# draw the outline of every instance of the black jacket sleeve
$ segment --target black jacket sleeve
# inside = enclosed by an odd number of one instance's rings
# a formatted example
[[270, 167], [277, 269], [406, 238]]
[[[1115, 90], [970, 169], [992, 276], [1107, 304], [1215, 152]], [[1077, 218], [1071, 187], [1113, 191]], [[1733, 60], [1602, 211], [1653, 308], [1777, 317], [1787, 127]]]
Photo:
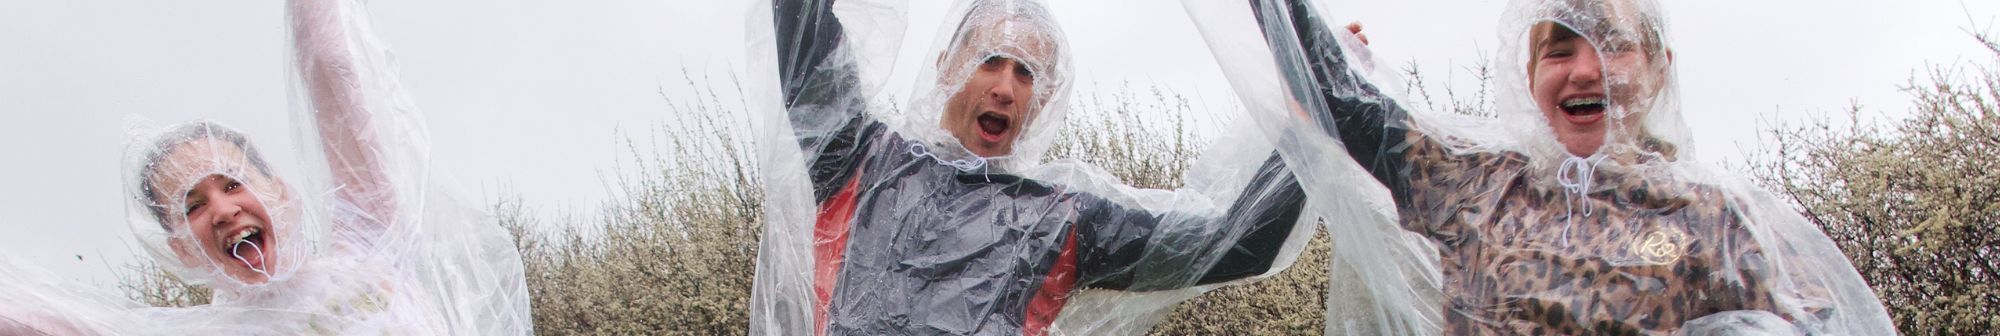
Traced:
[[1316, 13], [1305, 0], [1250, 0], [1254, 12], [1293, 96], [1305, 101], [1318, 100], [1322, 105], [1303, 103], [1321, 127], [1341, 141], [1353, 158], [1389, 189], [1399, 204], [1408, 203], [1407, 161], [1404, 153], [1410, 146], [1410, 115], [1403, 107], [1366, 80], [1349, 63], [1336, 39], [1337, 35]]
[[1305, 200], [1303, 189], [1275, 152], [1258, 170], [1251, 183], [1220, 218], [1198, 218], [1172, 213], [1155, 213], [1129, 208], [1096, 197], [1085, 197], [1077, 226], [1079, 284], [1086, 287], [1140, 291], [1173, 289], [1240, 279], [1261, 274], [1269, 270], [1299, 219]]
[[773, 9], [781, 88], [788, 119], [806, 156], [808, 173], [813, 182], [815, 202], [823, 202], [839, 190], [854, 175], [873, 139], [886, 128], [865, 113], [865, 100], [860, 92], [857, 66], [853, 61], [836, 57], [845, 37], [841, 22], [832, 14], [832, 0], [773, 0]]

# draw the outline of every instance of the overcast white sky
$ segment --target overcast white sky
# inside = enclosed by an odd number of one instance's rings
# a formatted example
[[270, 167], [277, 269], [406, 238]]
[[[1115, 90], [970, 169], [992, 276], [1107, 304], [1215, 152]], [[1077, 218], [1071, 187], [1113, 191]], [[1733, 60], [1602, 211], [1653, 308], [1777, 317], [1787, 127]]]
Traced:
[[[131, 0], [55, 1], [8, 0], [0, 3], [0, 116], [0, 175], [11, 179], [0, 199], [0, 254], [47, 268], [80, 283], [112, 288], [111, 271], [137, 258], [124, 219], [120, 168], [126, 115], [164, 122], [210, 118], [246, 131], [273, 161], [291, 162], [281, 2], [226, 0], [139, 1]], [[371, 6], [378, 32], [398, 51], [404, 82], [429, 119], [435, 162], [476, 198], [519, 197], [537, 211], [589, 214], [613, 193], [606, 187], [612, 163], [632, 158], [618, 142], [625, 137], [644, 138], [680, 118], [659, 91], [674, 99], [695, 100], [684, 72], [722, 91], [734, 91], [730, 78], [741, 73], [748, 2], [635, 0], [571, 1], [376, 1]], [[1928, 65], [1992, 60], [1961, 29], [1970, 23], [1991, 24], [2000, 13], [2000, 4], [1947, 1], [1695, 1], [1665, 0], [1681, 73], [1684, 104], [1704, 161], [1738, 161], [1742, 146], [1757, 147], [1757, 133], [1772, 121], [1825, 117], [1857, 102], [1888, 119], [1904, 115], [1908, 103], [1896, 87]], [[1186, 95], [1197, 108], [1227, 109], [1231, 101], [1221, 73], [1177, 2], [1138, 0], [1060, 0], [1053, 5], [1076, 50], [1080, 97], [1132, 86], [1157, 86]], [[1436, 83], [1472, 87], [1461, 68], [1496, 46], [1493, 28], [1504, 1], [1338, 0], [1332, 6], [1336, 21], [1365, 21], [1375, 52], [1389, 64], [1418, 63]], [[945, 6], [918, 0], [908, 28], [925, 33], [933, 31]], [[931, 46], [930, 36], [904, 42], [912, 54]]]

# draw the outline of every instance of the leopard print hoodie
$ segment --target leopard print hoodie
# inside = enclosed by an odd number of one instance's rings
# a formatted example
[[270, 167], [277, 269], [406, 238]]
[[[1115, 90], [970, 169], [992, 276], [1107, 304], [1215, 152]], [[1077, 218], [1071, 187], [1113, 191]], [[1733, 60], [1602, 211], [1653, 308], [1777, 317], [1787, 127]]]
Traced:
[[[1698, 334], [1717, 331], [1752, 331], [1783, 334], [1893, 334], [1879, 302], [1826, 237], [1798, 215], [1733, 180], [1677, 158], [1687, 154], [1687, 131], [1679, 120], [1670, 62], [1664, 51], [1657, 4], [1642, 0], [1516, 0], [1507, 16], [1525, 36], [1530, 27], [1557, 27], [1576, 32], [1605, 54], [1641, 49], [1651, 61], [1628, 73], [1604, 75], [1608, 104], [1604, 145], [1587, 158], [1568, 155], [1529, 92], [1526, 72], [1503, 65], [1495, 81], [1499, 119], [1469, 122], [1458, 116], [1413, 113], [1375, 85], [1384, 75], [1375, 71], [1360, 42], [1347, 32], [1327, 28], [1314, 7], [1301, 0], [1251, 0], [1252, 7], [1292, 98], [1376, 181], [1388, 189], [1399, 228], [1412, 234], [1378, 237], [1386, 241], [1408, 240], [1435, 253], [1391, 261], [1400, 255], [1336, 255], [1337, 264], [1402, 263], [1429, 276], [1406, 276], [1402, 289], [1370, 288], [1368, 301], [1385, 302], [1398, 293], [1434, 291], [1437, 297], [1417, 301], [1436, 305], [1442, 314], [1389, 311], [1381, 315], [1408, 315], [1421, 322], [1376, 332], [1441, 330], [1445, 334]], [[1350, 224], [1364, 219], [1327, 217], [1330, 235], [1381, 233]], [[1526, 57], [1504, 52], [1501, 64], [1527, 64], [1506, 57]], [[1330, 310], [1328, 326], [1345, 326], [1341, 320]], [[1363, 273], [1361, 278], [1387, 278]]]

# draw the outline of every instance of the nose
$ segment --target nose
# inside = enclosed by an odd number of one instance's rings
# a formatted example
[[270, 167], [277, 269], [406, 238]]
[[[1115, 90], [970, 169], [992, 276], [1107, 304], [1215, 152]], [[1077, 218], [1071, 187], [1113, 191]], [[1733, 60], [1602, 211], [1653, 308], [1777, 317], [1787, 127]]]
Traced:
[[1010, 105], [1015, 101], [1018, 93], [1016, 88], [1018, 83], [1018, 79], [1011, 75], [1012, 71], [1011, 68], [1019, 65], [1009, 63], [1006, 67], [1007, 74], [1001, 75], [996, 83], [989, 91], [989, 98], [995, 103], [1003, 106]]
[[219, 197], [210, 203], [209, 208], [212, 213], [214, 222], [213, 225], [218, 228], [225, 227], [233, 223], [237, 215], [241, 213], [243, 208], [233, 201]]
[[1582, 52], [1586, 57], [1581, 58], [1582, 62], [1570, 74], [1569, 81], [1573, 84], [1580, 86], [1596, 85], [1603, 80], [1603, 60], [1599, 54], [1592, 48], [1583, 48]]

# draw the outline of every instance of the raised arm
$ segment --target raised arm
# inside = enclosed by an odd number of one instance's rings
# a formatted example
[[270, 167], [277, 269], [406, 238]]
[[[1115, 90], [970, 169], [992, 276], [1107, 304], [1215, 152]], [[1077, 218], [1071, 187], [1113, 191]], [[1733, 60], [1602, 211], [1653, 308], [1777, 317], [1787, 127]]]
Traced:
[[[379, 232], [395, 220], [396, 193], [386, 172], [383, 155], [384, 147], [375, 124], [388, 112], [370, 110], [370, 100], [385, 100], [391, 97], [367, 96], [363, 87], [364, 81], [383, 79], [362, 78], [364, 65], [356, 61], [363, 56], [356, 39], [369, 37], [355, 27], [366, 22], [354, 22], [351, 16], [364, 9], [350, 0], [293, 0], [289, 5], [297, 69], [304, 82], [313, 120], [339, 199], [348, 202], [374, 218], [344, 225], [361, 225], [360, 230]], [[374, 106], [387, 106], [379, 101]]]
[[[853, 63], [827, 64], [828, 59], [844, 40], [844, 28], [832, 11], [833, 0], [773, 0], [776, 50], [779, 58], [779, 70], [786, 108], [802, 105], [823, 105], [836, 102], [843, 97], [842, 88], [828, 84], [848, 82], [836, 78], [853, 76]], [[823, 65], [832, 69], [820, 71]]]
[[1163, 290], [1229, 281], [1263, 274], [1270, 269], [1299, 220], [1306, 196], [1295, 177], [1275, 153], [1258, 170], [1249, 185], [1224, 214], [1218, 217], [1204, 217], [1175, 212], [1158, 213], [1130, 208], [1096, 198], [1086, 199], [1077, 227], [1079, 283], [1086, 287], [1140, 291]]
[[1319, 100], [1325, 105], [1303, 104], [1319, 125], [1342, 142], [1351, 156], [1389, 189], [1399, 204], [1408, 204], [1410, 184], [1405, 174], [1408, 159], [1405, 154], [1414, 136], [1409, 113], [1400, 105], [1362, 77], [1345, 56], [1345, 52], [1337, 40], [1336, 29], [1326, 24], [1305, 0], [1250, 0], [1251, 6], [1294, 98], [1306, 101]]
[[806, 156], [808, 173], [813, 182], [815, 202], [824, 202], [854, 177], [871, 142], [887, 128], [865, 113], [865, 101], [862, 95], [857, 64], [840, 51], [845, 39], [842, 23], [832, 14], [832, 0], [773, 0], [780, 80], [788, 119]]

